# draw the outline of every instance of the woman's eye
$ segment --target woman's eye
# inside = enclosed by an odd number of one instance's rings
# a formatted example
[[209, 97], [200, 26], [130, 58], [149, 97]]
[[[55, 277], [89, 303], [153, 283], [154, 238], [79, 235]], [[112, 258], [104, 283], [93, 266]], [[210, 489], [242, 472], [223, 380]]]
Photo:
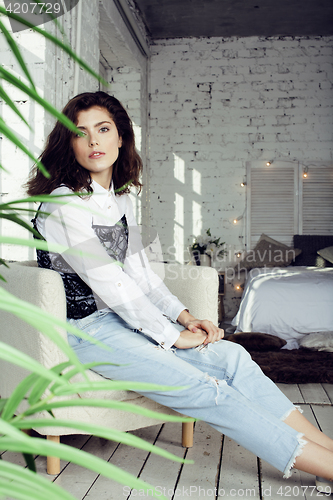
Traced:
[[103, 127], [99, 130], [102, 132], [106, 132], [110, 129], [107, 127]]

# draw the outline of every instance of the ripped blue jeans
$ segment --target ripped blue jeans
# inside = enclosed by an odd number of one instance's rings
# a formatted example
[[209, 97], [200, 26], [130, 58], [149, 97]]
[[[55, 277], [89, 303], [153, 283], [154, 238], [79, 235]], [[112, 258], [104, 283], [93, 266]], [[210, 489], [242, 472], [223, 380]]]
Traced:
[[111, 353], [69, 333], [68, 340], [82, 363], [97, 361], [104, 361], [114, 363], [120, 366], [106, 365], [97, 366], [94, 370], [106, 378], [120, 380], [147, 382], [164, 385], [182, 386], [187, 388], [174, 391], [140, 391], [146, 396], [181, 413], [204, 421], [275, 467], [289, 477], [294, 461], [306, 443], [300, 434], [282, 421], [296, 408], [253, 361], [247, 351], [239, 345], [224, 340], [196, 348], [163, 350], [154, 340], [131, 328], [115, 313], [102, 310], [80, 320], [68, 320], [72, 324], [113, 348]]

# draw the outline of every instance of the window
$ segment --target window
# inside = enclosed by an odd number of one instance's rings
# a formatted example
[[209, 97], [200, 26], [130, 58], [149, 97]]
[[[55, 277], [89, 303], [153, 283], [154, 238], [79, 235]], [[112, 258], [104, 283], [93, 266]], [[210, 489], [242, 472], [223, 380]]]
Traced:
[[247, 232], [246, 237], [248, 249], [252, 249], [262, 233], [264, 233], [277, 240], [292, 246], [294, 234], [317, 234], [324, 235], [333, 233], [333, 165], [326, 165], [322, 163], [305, 165], [298, 162], [273, 161], [268, 167], [264, 161], [247, 162]]

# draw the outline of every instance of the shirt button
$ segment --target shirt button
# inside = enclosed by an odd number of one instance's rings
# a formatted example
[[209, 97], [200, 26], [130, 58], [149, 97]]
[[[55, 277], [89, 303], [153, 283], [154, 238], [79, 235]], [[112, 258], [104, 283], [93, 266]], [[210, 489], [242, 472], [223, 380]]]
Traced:
[[142, 328], [137, 329], [141, 332], [142, 330]]
[[161, 342], [161, 346], [164, 346], [166, 344], [163, 342]]
[[118, 283], [118, 287], [122, 286], [121, 285], [121, 283]]
[[111, 206], [108, 206], [108, 209], [111, 209]]

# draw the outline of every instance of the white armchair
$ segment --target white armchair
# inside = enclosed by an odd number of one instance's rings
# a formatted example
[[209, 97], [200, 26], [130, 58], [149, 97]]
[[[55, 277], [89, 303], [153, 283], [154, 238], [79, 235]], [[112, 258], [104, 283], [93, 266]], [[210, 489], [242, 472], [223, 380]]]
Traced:
[[[38, 268], [35, 261], [11, 263], [9, 269], [1, 266], [1, 273], [7, 281], [0, 284], [12, 294], [39, 307], [64, 321], [66, 317], [66, 302], [63, 284], [60, 275], [55, 271]], [[157, 273], [164, 271], [165, 275], [164, 280], [169, 289], [185, 304], [196, 317], [209, 319], [217, 325], [218, 317], [218, 276], [215, 270], [207, 267], [187, 266], [169, 264], [162, 267], [159, 265], [152, 265]], [[48, 338], [28, 324], [13, 315], [0, 310], [0, 339], [32, 357], [49, 369], [66, 360], [64, 353]], [[98, 424], [122, 431], [128, 431], [156, 424], [156, 420], [148, 417], [112, 409], [79, 407], [69, 407], [54, 410], [54, 417]], [[98, 398], [126, 401], [159, 412], [176, 415], [176, 412], [132, 391], [98, 391]], [[0, 397], [5, 398], [9, 396], [17, 385], [28, 373], [24, 370], [0, 359]], [[59, 441], [60, 435], [84, 433], [83, 431], [56, 427], [38, 427], [37, 432], [55, 441]], [[193, 445], [193, 423], [184, 423], [183, 428], [182, 444], [186, 447]], [[60, 459], [47, 457], [47, 470], [49, 474], [57, 474], [60, 470]], [[90, 379], [98, 381], [101, 377], [89, 369], [88, 374]], [[96, 392], [84, 393], [82, 397], [91, 398], [96, 397]], [[66, 331], [59, 332], [66, 338]], [[78, 393], [75, 398], [81, 398]]]

